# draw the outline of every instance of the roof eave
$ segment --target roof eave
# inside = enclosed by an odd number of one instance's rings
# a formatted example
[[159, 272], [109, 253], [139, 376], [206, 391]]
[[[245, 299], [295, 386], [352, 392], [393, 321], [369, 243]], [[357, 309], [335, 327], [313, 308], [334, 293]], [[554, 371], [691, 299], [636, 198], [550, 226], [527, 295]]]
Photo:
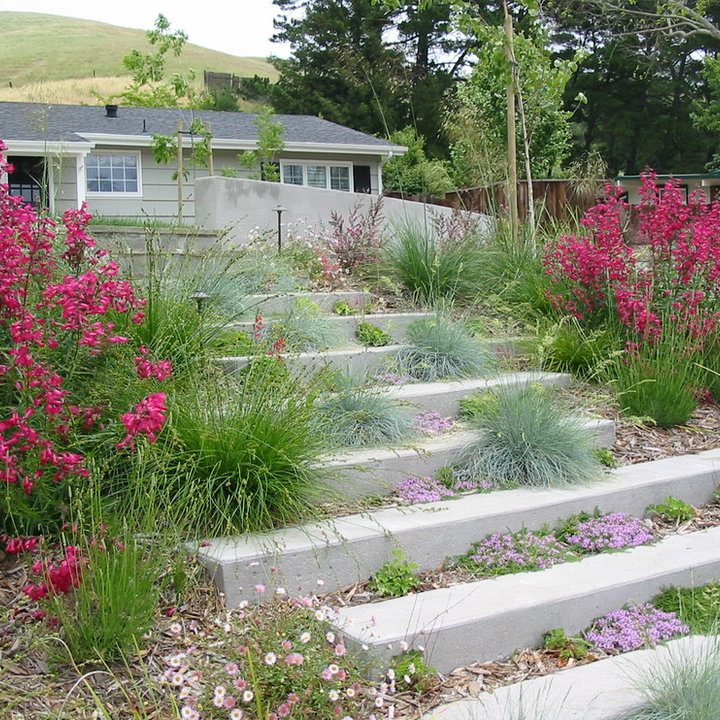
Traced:
[[[322, 143], [287, 141], [284, 145], [284, 150], [290, 152], [302, 152], [318, 154], [348, 154], [385, 156], [390, 155], [403, 155], [408, 151], [408, 147], [397, 145], [367, 145], [359, 143], [350, 144], [342, 143]], [[152, 136], [142, 135], [131, 135], [78, 132], [77, 134], [95, 144], [111, 145], [125, 147], [150, 147], [152, 143]], [[217, 138], [213, 137], [212, 142], [213, 149], [242, 151], [256, 149], [257, 145], [255, 141], [241, 139]]]

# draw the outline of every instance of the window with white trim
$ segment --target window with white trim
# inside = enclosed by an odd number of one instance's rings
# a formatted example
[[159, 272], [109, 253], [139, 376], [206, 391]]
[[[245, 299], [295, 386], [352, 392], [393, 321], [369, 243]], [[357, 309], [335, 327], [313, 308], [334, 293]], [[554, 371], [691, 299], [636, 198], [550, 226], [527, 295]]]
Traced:
[[351, 165], [337, 165], [325, 163], [288, 163], [282, 162], [282, 182], [286, 184], [300, 185], [325, 189], [330, 189], [351, 192], [351, 183], [350, 179]]
[[91, 153], [85, 158], [86, 182], [86, 189], [88, 193], [134, 195], [140, 195], [140, 158], [138, 153]]

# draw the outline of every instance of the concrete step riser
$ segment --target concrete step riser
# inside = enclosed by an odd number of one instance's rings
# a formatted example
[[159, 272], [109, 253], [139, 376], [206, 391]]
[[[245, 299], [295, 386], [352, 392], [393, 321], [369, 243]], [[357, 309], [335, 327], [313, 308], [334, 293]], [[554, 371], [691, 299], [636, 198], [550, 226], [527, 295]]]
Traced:
[[350, 644], [367, 644], [374, 655], [374, 666], [382, 669], [405, 641], [411, 647], [422, 645], [426, 650], [426, 663], [444, 673], [478, 660], [490, 660], [509, 656], [518, 648], [539, 646], [543, 633], [554, 628], [562, 628], [570, 635], [578, 634], [596, 618], [632, 602], [643, 603], [668, 585], [700, 585], [720, 577], [720, 527], [706, 531], [669, 537], [656, 545], [639, 547], [620, 553], [604, 554], [550, 568], [540, 572], [509, 575], [354, 608], [341, 609], [335, 623]]
[[[454, 462], [463, 448], [477, 440], [480, 434], [470, 431], [458, 431], [423, 443], [414, 448], [376, 448], [348, 453], [328, 458], [323, 465], [333, 471], [334, 477], [328, 481], [328, 485], [336, 490], [346, 500], [360, 500], [369, 496], [390, 494], [396, 485], [409, 476], [432, 476], [440, 469]], [[584, 430], [591, 435], [593, 445], [597, 447], [611, 447], [615, 441], [615, 424], [609, 420], [599, 419], [584, 422]]]
[[522, 383], [540, 383], [547, 386], [568, 387], [571, 381], [571, 376], [567, 374], [536, 372], [521, 372], [499, 376], [495, 378], [454, 381], [449, 381], [442, 383], [416, 383], [390, 388], [384, 391], [389, 396], [397, 400], [410, 403], [417, 407], [417, 411], [437, 412], [443, 417], [458, 416], [461, 399], [473, 393], [491, 389], [500, 386]]
[[338, 291], [336, 292], [297, 292], [272, 295], [250, 295], [243, 298], [243, 306], [246, 310], [246, 314], [254, 316], [259, 312], [262, 316], [278, 313], [285, 312], [291, 308], [299, 298], [313, 302], [326, 312], [331, 312], [335, 303], [339, 301], [347, 302], [354, 310], [361, 311], [366, 305], [372, 301], [372, 295], [366, 292], [358, 291]]
[[596, 508], [604, 513], [623, 511], [640, 517], [649, 505], [661, 502], [669, 494], [697, 506], [709, 501], [720, 481], [720, 450], [626, 467], [611, 472], [607, 479], [592, 485], [563, 489], [539, 490], [522, 489], [466, 496], [453, 500], [384, 510], [267, 533], [215, 539], [210, 546], [200, 549], [198, 555], [224, 593], [229, 606], [236, 606], [243, 600], [258, 601], [255, 584], [264, 584], [272, 593], [278, 585], [294, 592], [299, 586], [308, 591], [317, 589], [316, 581], [321, 580], [323, 590], [331, 591], [370, 577], [390, 559], [392, 550], [399, 547], [422, 570], [436, 568], [446, 557], [466, 552], [471, 543], [493, 532], [518, 531], [524, 527], [535, 530], [583, 511], [591, 512]]
[[[389, 314], [377, 314], [346, 316], [329, 315], [327, 319], [329, 323], [336, 327], [339, 336], [348, 344], [356, 343], [355, 331], [361, 322], [369, 323], [387, 332], [396, 343], [406, 338], [407, 329], [409, 325], [420, 319], [435, 317], [428, 313], [403, 313]], [[254, 322], [244, 322], [242, 323], [234, 323], [231, 327], [241, 331], [252, 332], [254, 328]], [[272, 324], [272, 318], [268, 317], [265, 322]]]
[[[327, 366], [355, 377], [361, 378], [387, 371], [388, 362], [403, 345], [391, 345], [377, 348], [367, 348], [359, 346], [346, 349], [283, 355], [285, 362], [292, 373], [298, 376], [308, 375]], [[500, 358], [509, 357], [526, 352], [527, 338], [508, 338], [485, 342], [488, 351]], [[252, 358], [247, 356], [217, 358], [218, 365], [230, 374], [239, 373]]]

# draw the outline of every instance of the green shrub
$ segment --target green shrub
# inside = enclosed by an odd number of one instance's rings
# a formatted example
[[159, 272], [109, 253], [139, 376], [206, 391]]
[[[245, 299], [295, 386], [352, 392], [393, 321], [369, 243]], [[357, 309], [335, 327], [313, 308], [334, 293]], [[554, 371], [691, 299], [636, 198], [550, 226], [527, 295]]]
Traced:
[[431, 319], [421, 319], [414, 322], [408, 327], [407, 336], [410, 345], [399, 350], [395, 357], [393, 370], [398, 373], [409, 375], [423, 381], [430, 382], [450, 378], [462, 378], [478, 376], [490, 370], [492, 365], [489, 355], [483, 343], [468, 332], [462, 324], [439, 316]]
[[646, 510], [647, 513], [654, 513], [660, 516], [667, 521], [674, 522], [685, 522], [697, 516], [697, 512], [693, 506], [681, 500], [668, 495], [662, 503], [651, 505]]
[[355, 333], [356, 339], [363, 345], [373, 347], [377, 347], [386, 346], [392, 344], [393, 338], [386, 332], [380, 328], [370, 323], [364, 322], [360, 322], [356, 328]]
[[690, 627], [692, 634], [707, 634], [716, 632], [720, 618], [720, 583], [712, 582], [703, 586], [686, 588], [672, 587], [664, 590], [653, 598], [651, 602], [655, 607], [666, 612], [674, 612], [685, 623]]
[[393, 559], [384, 564], [371, 579], [370, 590], [383, 597], [397, 597], [405, 595], [419, 585], [420, 581], [414, 571], [418, 566], [414, 563], [409, 562], [400, 549], [395, 549], [392, 554]]
[[597, 447], [593, 449], [593, 454], [598, 461], [604, 466], [612, 469], [618, 467], [618, 462], [609, 448]]
[[478, 482], [489, 481], [504, 486], [524, 485], [542, 487], [581, 483], [597, 479], [602, 473], [602, 467], [593, 455], [591, 441], [580, 419], [570, 415], [558, 403], [554, 389], [530, 385], [523, 387], [501, 387], [488, 393], [489, 397], [483, 408], [472, 417], [471, 422], [481, 434], [479, 439], [460, 451], [456, 465]]
[[386, 395], [363, 388], [350, 387], [322, 399], [318, 404], [317, 415], [319, 424], [329, 443], [338, 447], [392, 444], [409, 439], [415, 433], [415, 423], [410, 414], [396, 401]]
[[459, 240], [440, 237], [434, 228], [417, 223], [408, 222], [393, 229], [394, 235], [384, 248], [388, 272], [410, 295], [417, 302], [433, 305], [442, 300], [470, 300], [479, 292], [478, 280], [482, 272], [483, 257], [480, 244], [475, 236], [469, 235]]
[[350, 316], [354, 315], [356, 311], [351, 307], [347, 301], [339, 300], [333, 304], [332, 311], [335, 314], [342, 316]]
[[562, 628], [547, 631], [543, 636], [543, 648], [556, 652], [560, 658], [581, 660], [585, 658], [592, 645], [581, 637], [575, 636], [567, 636]]

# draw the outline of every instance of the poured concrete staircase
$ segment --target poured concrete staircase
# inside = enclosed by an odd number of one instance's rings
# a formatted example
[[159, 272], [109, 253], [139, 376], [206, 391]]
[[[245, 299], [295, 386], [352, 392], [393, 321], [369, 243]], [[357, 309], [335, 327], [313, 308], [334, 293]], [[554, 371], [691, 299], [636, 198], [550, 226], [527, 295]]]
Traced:
[[[648, 507], [671, 495], [697, 506], [710, 500], [720, 482], [720, 450], [616, 469], [594, 484], [557, 489], [521, 489], [469, 495], [434, 503], [381, 509], [261, 534], [214, 539], [197, 554], [232, 606], [264, 599], [253, 588], [260, 584], [272, 591], [281, 587], [292, 593], [335, 590], [369, 578], [387, 562], [397, 547], [421, 570], [435, 569], [446, 557], [466, 552], [471, 543], [493, 532], [539, 529], [580, 512], [626, 512], [640, 517]], [[668, 584], [700, 584], [720, 577], [720, 533], [720, 529], [667, 538], [658, 544], [588, 558], [537, 572], [505, 576], [340, 610], [335, 622], [349, 643], [368, 646], [374, 653], [376, 667], [381, 668], [406, 645], [425, 648], [427, 664], [445, 672], [477, 660], [488, 660], [510, 655], [517, 647], [538, 645], [545, 631], [561, 626], [569, 633], [578, 633], [596, 617], [631, 602], [644, 602]], [[335, 472], [334, 490], [350, 500], [386, 492], [400, 480], [411, 475], [431, 475], [471, 439], [461, 430], [405, 448], [370, 448], [329, 457], [323, 466]], [[438, 411], [443, 416], [456, 414], [462, 396], [497, 384], [537, 382], [566, 385], [570, 377], [548, 373], [515, 373], [494, 378], [438, 383], [410, 384], [381, 391], [421, 409]], [[594, 420], [585, 425], [598, 445], [610, 446], [615, 441], [612, 423]], [[365, 373], [377, 367], [366, 357], [383, 355], [385, 348], [351, 351], [366, 356], [355, 371]], [[315, 363], [346, 351], [330, 351], [311, 355]], [[455, 709], [443, 709], [439, 716], [458, 717]]]

